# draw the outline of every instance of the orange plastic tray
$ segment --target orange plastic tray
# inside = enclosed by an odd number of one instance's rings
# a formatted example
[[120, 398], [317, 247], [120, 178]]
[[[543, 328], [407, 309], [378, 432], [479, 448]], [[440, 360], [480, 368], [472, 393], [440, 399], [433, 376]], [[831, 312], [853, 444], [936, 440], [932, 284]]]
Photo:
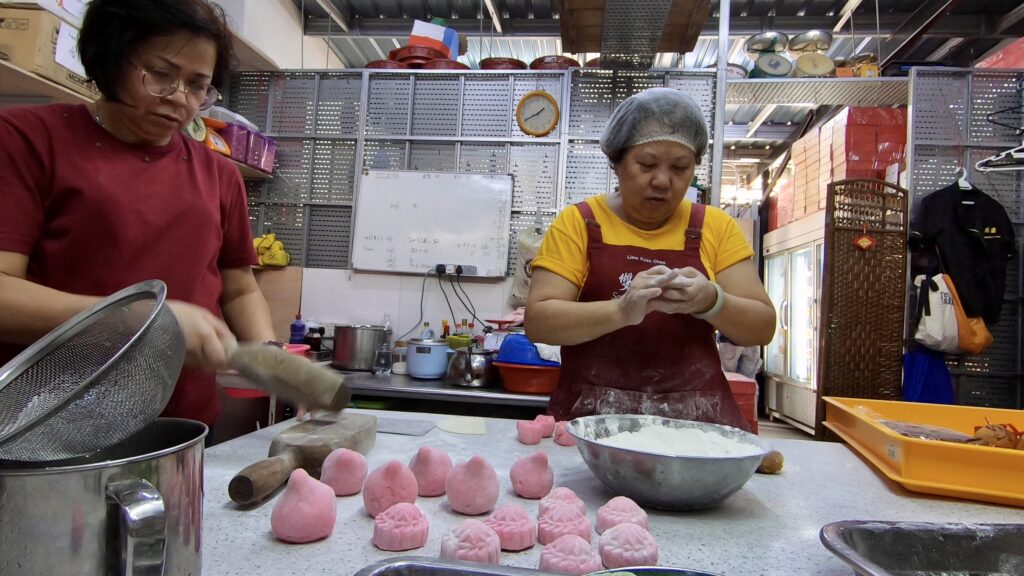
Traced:
[[1014, 410], [845, 398], [825, 397], [825, 426], [832, 430], [889, 478], [912, 491], [1024, 507], [1024, 451], [904, 437], [876, 420], [879, 416], [883, 419], [944, 427], [973, 435], [975, 426], [985, 424], [987, 419], [994, 424], [1012, 423], [1020, 430], [1024, 425], [1024, 411]]

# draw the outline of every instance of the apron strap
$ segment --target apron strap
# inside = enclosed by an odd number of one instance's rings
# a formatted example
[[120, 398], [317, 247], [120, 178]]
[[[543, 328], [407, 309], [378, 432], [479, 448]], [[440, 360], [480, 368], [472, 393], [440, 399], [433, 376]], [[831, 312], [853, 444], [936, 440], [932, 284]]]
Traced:
[[594, 247], [603, 245], [603, 237], [600, 224], [597, 221], [592, 209], [587, 202], [583, 201], [575, 204], [575, 206], [582, 216], [587, 227], [587, 233], [589, 246]]
[[705, 214], [705, 205], [693, 202], [691, 205], [688, 225], [685, 231], [685, 237], [684, 250], [699, 250], [702, 237], [702, 230]]

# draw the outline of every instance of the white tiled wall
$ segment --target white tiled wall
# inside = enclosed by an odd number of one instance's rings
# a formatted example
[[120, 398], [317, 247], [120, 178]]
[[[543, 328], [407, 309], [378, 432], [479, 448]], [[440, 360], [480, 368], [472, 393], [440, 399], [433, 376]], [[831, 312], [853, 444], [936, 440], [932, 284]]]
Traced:
[[[303, 269], [301, 312], [304, 319], [325, 323], [354, 324], [379, 324], [386, 312], [390, 314], [395, 339], [414, 327], [419, 315], [422, 276], [370, 273], [347, 270], [319, 269]], [[484, 320], [501, 318], [513, 309], [508, 303], [512, 280], [472, 280], [463, 278], [461, 284], [470, 298], [479, 318]], [[439, 334], [441, 320], [452, 316], [442, 295], [435, 274], [427, 278], [423, 300], [423, 321], [428, 321]], [[443, 284], [457, 321], [462, 318], [471, 319], [470, 315], [455, 296], [451, 285], [446, 278]], [[408, 337], [416, 337], [420, 333], [418, 328]]]

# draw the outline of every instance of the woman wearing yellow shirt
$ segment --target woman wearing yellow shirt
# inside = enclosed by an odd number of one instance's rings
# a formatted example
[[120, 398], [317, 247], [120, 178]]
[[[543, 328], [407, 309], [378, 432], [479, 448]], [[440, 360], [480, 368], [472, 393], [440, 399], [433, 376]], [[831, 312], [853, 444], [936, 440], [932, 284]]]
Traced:
[[749, 430], [724, 378], [713, 336], [716, 329], [740, 346], [761, 345], [772, 340], [776, 316], [751, 259], [753, 252], [735, 222], [722, 211], [683, 199], [708, 142], [707, 126], [695, 101], [677, 90], [656, 87], [627, 99], [614, 111], [600, 142], [619, 180], [619, 188], [611, 194], [590, 198], [564, 210], [553, 223], [535, 259], [526, 312], [526, 332], [532, 341], [562, 346], [561, 380], [550, 401], [549, 412], [560, 420], [598, 413], [640, 413], [719, 423]]

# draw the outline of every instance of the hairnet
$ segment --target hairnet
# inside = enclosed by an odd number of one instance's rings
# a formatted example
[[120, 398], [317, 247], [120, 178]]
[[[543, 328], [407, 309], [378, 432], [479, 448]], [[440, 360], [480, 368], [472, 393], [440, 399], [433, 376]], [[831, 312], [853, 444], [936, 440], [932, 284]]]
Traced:
[[689, 96], [678, 90], [670, 88], [651, 88], [629, 97], [619, 105], [610, 118], [600, 140], [601, 149], [613, 162], [618, 160], [626, 148], [654, 141], [671, 141], [679, 143], [693, 150], [698, 163], [707, 147], [708, 131], [705, 119], [697, 103]]

